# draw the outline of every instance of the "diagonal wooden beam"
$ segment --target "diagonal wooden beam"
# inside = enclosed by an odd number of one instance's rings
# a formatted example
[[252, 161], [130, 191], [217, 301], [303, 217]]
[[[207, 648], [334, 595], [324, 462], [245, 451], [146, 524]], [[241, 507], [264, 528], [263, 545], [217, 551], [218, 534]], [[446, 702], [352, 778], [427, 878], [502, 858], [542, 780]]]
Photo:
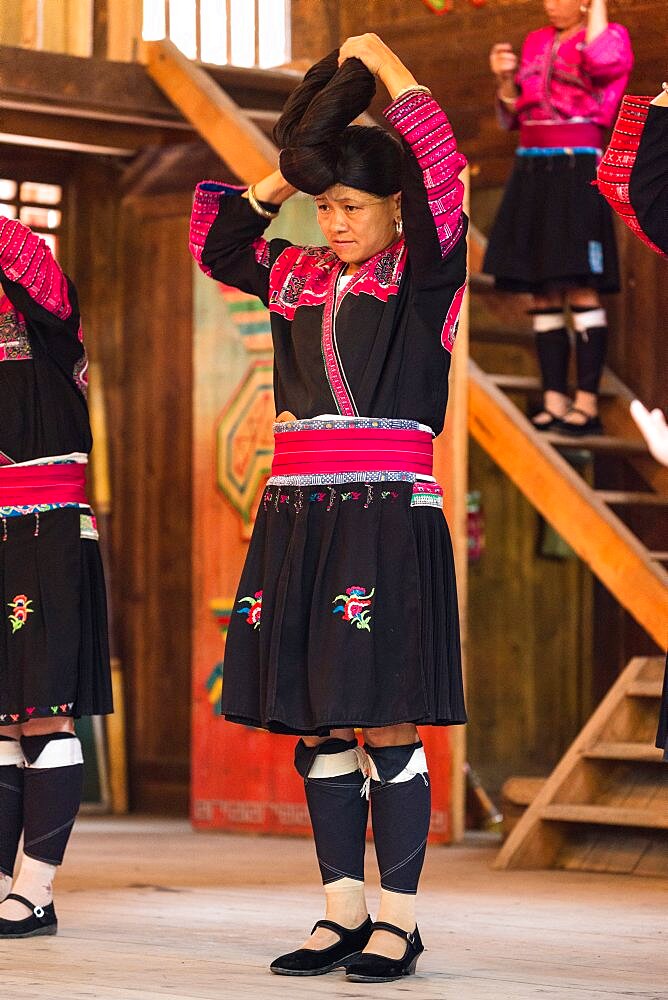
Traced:
[[205, 71], [189, 60], [168, 40], [145, 43], [147, 72], [171, 101], [192, 124], [202, 137], [244, 183], [251, 183], [274, 171], [277, 165], [277, 150], [274, 145], [227, 94], [217, 85]]
[[622, 522], [596, 495], [589, 485], [575, 472], [564, 458], [534, 430], [526, 419], [474, 362], [469, 361], [469, 431], [535, 507], [554, 527], [586, 563], [622, 606], [628, 610], [663, 650], [668, 646], [668, 573], [652, 560], [649, 552]]

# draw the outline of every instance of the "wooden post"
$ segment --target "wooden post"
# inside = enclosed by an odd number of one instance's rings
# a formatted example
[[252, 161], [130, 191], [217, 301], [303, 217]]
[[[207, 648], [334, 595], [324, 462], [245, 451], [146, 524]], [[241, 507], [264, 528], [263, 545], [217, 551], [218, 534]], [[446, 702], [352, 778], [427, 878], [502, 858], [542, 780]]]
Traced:
[[[435, 476], [444, 488], [444, 509], [452, 537], [457, 580], [463, 667], [466, 676], [468, 541], [467, 517], [468, 465], [468, 367], [469, 345], [469, 292], [463, 301], [455, 347], [453, 351], [449, 383], [449, 399], [444, 431], [435, 446]], [[465, 806], [466, 786], [464, 768], [466, 757], [466, 731], [464, 726], [452, 726], [449, 731], [451, 762], [451, 822], [452, 838], [455, 843], [463, 838], [465, 826]], [[469, 172], [468, 167], [461, 176], [466, 188], [464, 206], [468, 214], [469, 192]]]

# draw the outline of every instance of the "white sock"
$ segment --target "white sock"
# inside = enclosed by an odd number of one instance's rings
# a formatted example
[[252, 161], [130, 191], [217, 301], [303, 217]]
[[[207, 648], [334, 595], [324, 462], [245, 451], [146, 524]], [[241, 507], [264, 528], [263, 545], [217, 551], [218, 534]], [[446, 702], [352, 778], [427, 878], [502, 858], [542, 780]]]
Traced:
[[0, 873], [0, 904], [12, 890], [13, 881], [11, 876]]
[[[36, 860], [24, 854], [19, 872], [12, 891], [26, 898], [35, 906], [45, 906], [53, 901], [53, 882], [58, 867]], [[11, 920], [23, 920], [28, 914], [25, 906], [15, 900], [6, 900], [0, 906], [0, 917]]]

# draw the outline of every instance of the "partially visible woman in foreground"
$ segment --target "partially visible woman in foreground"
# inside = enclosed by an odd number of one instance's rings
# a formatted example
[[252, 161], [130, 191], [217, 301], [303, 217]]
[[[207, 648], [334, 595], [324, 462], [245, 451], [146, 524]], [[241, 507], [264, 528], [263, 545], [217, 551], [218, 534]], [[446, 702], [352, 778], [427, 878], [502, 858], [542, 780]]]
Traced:
[[[86, 499], [85, 472], [92, 441], [86, 400], [87, 368], [76, 290], [61, 270], [46, 242], [18, 221], [0, 215], [0, 609], [0, 901], [0, 938], [19, 938], [55, 934], [58, 929], [51, 884], [61, 863], [82, 796], [83, 759], [73, 720], [78, 717], [112, 712], [105, 588], [94, 517]], [[12, 883], [21, 832], [24, 848], [16, 883]]]
[[[664, 82], [661, 93], [656, 98], [628, 95], [624, 99], [612, 138], [598, 170], [598, 188], [612, 207], [635, 234], [653, 251], [668, 259], [668, 83]], [[656, 460], [668, 466], [668, 426], [663, 412], [658, 407], [649, 412], [638, 399], [631, 403], [631, 413]], [[668, 761], [668, 660], [667, 656], [656, 746], [664, 751], [664, 760]]]
[[[442, 509], [442, 490], [432, 477], [432, 438], [443, 430], [450, 362], [466, 280], [466, 227], [459, 174], [465, 164], [443, 109], [375, 34], [355, 37], [313, 67], [288, 101], [274, 134], [282, 150], [279, 170], [246, 191], [207, 181], [196, 188], [190, 248], [205, 274], [258, 296], [270, 308], [275, 356], [275, 458], [248, 552], [227, 643], [223, 710], [227, 720], [299, 736], [294, 763], [304, 780], [326, 900], [326, 915], [302, 947], [273, 961], [271, 971], [284, 975], [317, 975], [345, 967], [349, 979], [360, 982], [389, 981], [413, 973], [423, 947], [416, 924], [415, 901], [430, 821], [430, 786], [426, 759], [416, 726], [465, 723], [453, 557]], [[261, 235], [296, 188], [313, 196], [326, 247], [300, 247]], [[364, 891], [364, 852], [369, 797], [382, 890], [378, 921], [369, 918]], [[349, 126], [368, 106], [375, 92], [375, 76], [385, 84], [392, 100], [384, 115], [400, 139], [380, 127]], [[354, 727], [364, 730], [364, 748], [358, 746]]]

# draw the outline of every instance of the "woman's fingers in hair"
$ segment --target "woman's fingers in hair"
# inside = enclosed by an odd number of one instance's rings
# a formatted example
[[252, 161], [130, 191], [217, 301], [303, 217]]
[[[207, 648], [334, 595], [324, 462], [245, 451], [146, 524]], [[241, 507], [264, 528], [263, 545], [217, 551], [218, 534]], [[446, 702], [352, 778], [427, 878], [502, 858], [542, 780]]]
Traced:
[[366, 33], [362, 35], [349, 37], [342, 45], [339, 52], [339, 67], [349, 58], [359, 58], [371, 73], [377, 75], [381, 66], [392, 52], [375, 33]]

